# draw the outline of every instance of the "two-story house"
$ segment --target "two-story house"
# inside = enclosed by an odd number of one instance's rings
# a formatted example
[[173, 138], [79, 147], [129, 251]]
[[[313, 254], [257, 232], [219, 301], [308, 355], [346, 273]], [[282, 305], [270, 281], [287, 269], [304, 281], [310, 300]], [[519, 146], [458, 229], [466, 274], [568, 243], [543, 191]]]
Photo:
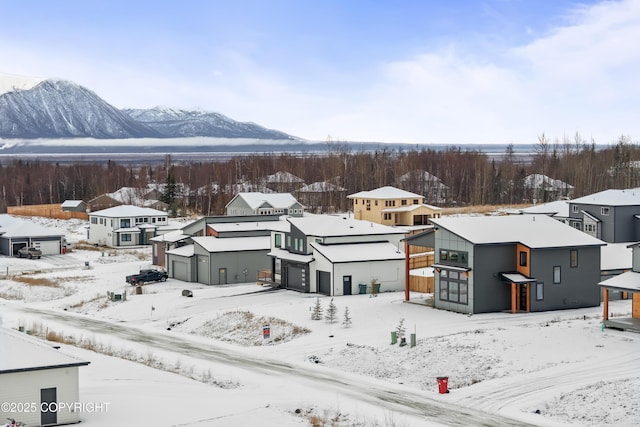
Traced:
[[243, 192], [236, 194], [226, 206], [226, 216], [256, 215], [279, 215], [302, 216], [304, 212], [304, 207], [289, 193], [273, 193], [251, 192]]
[[296, 218], [287, 218], [289, 229], [283, 232], [276, 231], [272, 233], [271, 250], [273, 278], [276, 285], [304, 292], [319, 293], [327, 295], [348, 295], [361, 292], [359, 284], [367, 286], [377, 282], [381, 291], [394, 291], [404, 289], [404, 253], [401, 249], [406, 230], [355, 219], [342, 215], [307, 215]]
[[569, 213], [571, 224], [588, 234], [609, 243], [632, 242], [640, 240], [640, 187], [631, 189], [611, 189], [574, 199], [569, 201]]
[[168, 213], [159, 210], [129, 205], [121, 205], [94, 212], [89, 213], [89, 224], [87, 240], [90, 244], [118, 247], [127, 246], [149, 245], [151, 238], [157, 235], [160, 228], [168, 226]]
[[435, 229], [424, 233], [432, 233], [436, 256], [434, 307], [470, 314], [503, 311], [541, 311], [598, 306], [600, 302], [600, 291], [597, 284], [600, 280], [601, 248], [605, 243], [545, 215], [517, 215], [513, 216], [470, 217], [451, 217], [432, 219]]
[[399, 225], [403, 226], [424, 225], [428, 224], [429, 218], [436, 218], [440, 216], [440, 208], [424, 204], [424, 196], [413, 193], [390, 186], [387, 186], [368, 191], [363, 191], [346, 196], [354, 202], [352, 207], [355, 219], [365, 220], [385, 225]]

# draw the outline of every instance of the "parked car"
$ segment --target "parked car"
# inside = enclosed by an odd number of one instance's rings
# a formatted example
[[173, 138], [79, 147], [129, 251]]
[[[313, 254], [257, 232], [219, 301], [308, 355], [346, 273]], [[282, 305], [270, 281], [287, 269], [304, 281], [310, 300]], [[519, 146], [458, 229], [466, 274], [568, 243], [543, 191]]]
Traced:
[[25, 246], [25, 247], [20, 248], [17, 253], [17, 256], [21, 258], [26, 257], [30, 259], [35, 258], [40, 259], [42, 255], [42, 253], [40, 249], [33, 247], [29, 247]]
[[132, 285], [141, 285], [148, 282], [162, 282], [166, 281], [168, 277], [168, 273], [165, 271], [153, 269], [145, 269], [140, 271], [140, 273], [126, 276], [126, 282]]

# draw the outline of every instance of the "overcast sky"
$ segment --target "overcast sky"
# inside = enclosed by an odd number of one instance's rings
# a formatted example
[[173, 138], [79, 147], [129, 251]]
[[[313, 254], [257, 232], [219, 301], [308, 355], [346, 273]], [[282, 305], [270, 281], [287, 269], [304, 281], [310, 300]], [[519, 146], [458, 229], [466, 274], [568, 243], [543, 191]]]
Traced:
[[580, 137], [601, 144], [613, 143], [623, 135], [636, 142], [640, 136], [640, 0], [601, 1], [547, 0], [369, 0], [151, 0], [0, 0], [0, 73], [71, 80], [90, 89], [118, 108], [148, 108], [156, 106], [214, 111], [241, 121], [250, 121], [310, 140], [358, 141], [461, 144], [472, 143], [534, 143], [543, 134], [551, 140]]

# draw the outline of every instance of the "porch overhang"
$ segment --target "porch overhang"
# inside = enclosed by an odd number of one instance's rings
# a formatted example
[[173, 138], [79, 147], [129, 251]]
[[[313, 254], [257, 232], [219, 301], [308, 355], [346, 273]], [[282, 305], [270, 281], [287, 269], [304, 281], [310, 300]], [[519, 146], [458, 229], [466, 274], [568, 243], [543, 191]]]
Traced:
[[504, 272], [499, 274], [503, 280], [511, 285], [511, 312], [515, 314], [518, 310], [518, 302], [520, 299], [522, 291], [520, 285], [525, 285], [524, 287], [526, 306], [526, 311], [530, 313], [530, 295], [531, 293], [530, 284], [538, 281], [534, 278], [529, 278], [521, 273], [513, 272]]

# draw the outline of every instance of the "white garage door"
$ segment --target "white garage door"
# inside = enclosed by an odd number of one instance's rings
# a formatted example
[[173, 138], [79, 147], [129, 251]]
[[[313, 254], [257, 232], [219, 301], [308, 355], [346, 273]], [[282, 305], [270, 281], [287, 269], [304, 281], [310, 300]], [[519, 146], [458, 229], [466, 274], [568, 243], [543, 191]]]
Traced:
[[173, 260], [172, 263], [172, 278], [179, 280], [186, 281], [186, 282], [190, 281], [188, 277], [188, 272], [187, 263], [177, 261]]
[[43, 255], [56, 255], [61, 253], [60, 241], [40, 241], [34, 240], [32, 245], [41, 250]]

